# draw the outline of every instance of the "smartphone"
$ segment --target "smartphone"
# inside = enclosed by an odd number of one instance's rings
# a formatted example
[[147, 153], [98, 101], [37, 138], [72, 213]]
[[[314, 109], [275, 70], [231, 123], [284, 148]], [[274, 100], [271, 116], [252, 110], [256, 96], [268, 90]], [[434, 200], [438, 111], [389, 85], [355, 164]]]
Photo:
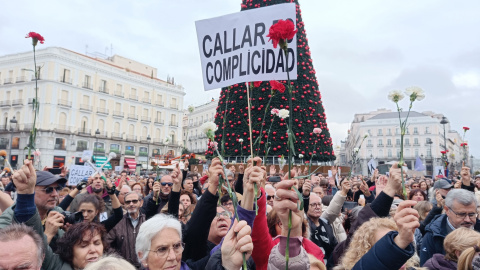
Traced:
[[360, 198], [365, 199], [365, 197], [362, 193], [360, 196]]
[[53, 174], [55, 175], [59, 175], [61, 172], [61, 168], [49, 168], [48, 171]]
[[281, 180], [280, 176], [270, 176], [267, 181], [268, 182], [277, 183], [281, 181]]

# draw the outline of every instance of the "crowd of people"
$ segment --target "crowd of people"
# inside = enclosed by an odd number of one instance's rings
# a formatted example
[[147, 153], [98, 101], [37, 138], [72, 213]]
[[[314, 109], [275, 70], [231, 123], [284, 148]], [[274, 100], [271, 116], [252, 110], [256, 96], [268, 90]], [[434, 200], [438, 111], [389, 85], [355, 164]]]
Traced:
[[441, 175], [433, 179], [422, 177], [410, 177], [395, 164], [391, 167], [388, 175], [381, 175], [376, 170], [370, 178], [359, 175], [350, 177], [338, 175], [336, 167], [332, 167], [330, 176], [313, 172], [306, 166], [293, 166], [289, 172], [277, 171], [279, 166], [263, 166], [258, 157], [245, 164], [225, 165], [216, 157], [206, 171], [190, 170], [188, 162], [169, 171], [153, 172], [140, 176], [123, 171], [119, 174], [107, 171], [86, 178], [75, 186], [68, 185], [68, 171], [57, 176], [47, 171], [36, 171], [30, 161], [26, 160], [20, 169], [1, 178], [0, 207], [0, 269], [86, 269], [147, 269], [151, 270], [208, 269], [285, 269], [288, 263], [288, 269], [406, 269], [480, 269], [480, 223], [478, 216], [480, 193], [480, 174], [472, 178], [468, 166], [448, 178]]

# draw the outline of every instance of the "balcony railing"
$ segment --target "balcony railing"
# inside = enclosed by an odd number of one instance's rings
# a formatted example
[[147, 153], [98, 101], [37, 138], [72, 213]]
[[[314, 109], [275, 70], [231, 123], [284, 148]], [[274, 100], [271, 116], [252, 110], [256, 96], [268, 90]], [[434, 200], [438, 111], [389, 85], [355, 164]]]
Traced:
[[23, 100], [21, 99], [16, 99], [18, 100], [13, 100], [12, 102], [12, 106], [23, 106]]
[[157, 124], [162, 124], [163, 125], [164, 124], [164, 120], [156, 118], [154, 122]]
[[178, 105], [170, 105], [170, 108], [173, 109], [178, 110]]
[[70, 133], [70, 127], [69, 127], [65, 125], [57, 125], [54, 130], [57, 132], [68, 133]]
[[385, 146], [389, 147], [393, 147], [393, 145], [392, 144], [388, 144]]
[[92, 106], [90, 106], [86, 104], [80, 104], [80, 110], [87, 111], [91, 112], [92, 110]]
[[[31, 81], [35, 81], [35, 76], [33, 75], [32, 74]], [[39, 74], [38, 80], [41, 80], [41, 76]]]
[[103, 114], [107, 115], [109, 114], [109, 110], [105, 108], [97, 107], [97, 113], [99, 114]]
[[115, 96], [122, 97], [123, 99], [124, 95], [122, 91], [115, 91], [114, 94]]
[[141, 116], [141, 121], [147, 122], [151, 122], [151, 118], [147, 116]]
[[93, 88], [92, 83], [88, 82], [83, 82], [82, 87], [86, 89], [93, 90]]
[[59, 80], [60, 82], [68, 84], [72, 84], [72, 78], [68, 78], [61, 76]]
[[32, 105], [33, 103], [34, 98], [28, 98], [28, 105]]
[[378, 144], [377, 147], [383, 147], [385, 145], [381, 144]]
[[8, 78], [4, 79], [4, 84], [12, 84], [13, 82], [13, 78]]
[[373, 144], [367, 144], [367, 147], [373, 147]]
[[115, 117], [119, 117], [123, 118], [124, 116], [124, 112], [118, 111], [113, 111], [113, 116]]
[[127, 135], [126, 138], [127, 140], [132, 141], [136, 141], [137, 139], [138, 138], [134, 135]]
[[156, 104], [157, 106], [164, 107], [164, 102], [160, 101], [157, 101]]
[[158, 144], [162, 144], [163, 143], [162, 139], [161, 139], [155, 138], [157, 139], [153, 139], [153, 143]]
[[101, 86], [100, 86], [98, 91], [102, 93], [110, 94], [109, 93], [109, 89], [105, 87]]
[[10, 100], [3, 100], [5, 101], [0, 101], [0, 107], [7, 107], [11, 106], [11, 104]]
[[58, 101], [58, 105], [61, 106], [66, 107], [70, 107], [72, 106], [72, 102], [67, 101], [69, 100], [64, 100], [60, 99]]
[[130, 94], [132, 95], [129, 95], [129, 99], [133, 100], [138, 101], [138, 96], [134, 95]]
[[16, 83], [25, 82], [26, 81], [26, 77], [24, 76], [20, 76], [16, 78]]
[[116, 133], [112, 132], [111, 135], [112, 139], [123, 139], [123, 135], [120, 133]]
[[91, 135], [91, 129], [89, 129], [83, 128], [79, 130], [78, 133], [80, 135]]
[[151, 138], [150, 137], [150, 141], [146, 139], [149, 137], [142, 137], [144, 136], [140, 137], [140, 141], [142, 142], [146, 142], [147, 143], [151, 142]]
[[170, 121], [169, 125], [174, 127], [178, 127], [178, 122], [174, 122]]
[[128, 114], [128, 119], [134, 120], [138, 120], [138, 115], [134, 114]]
[[151, 99], [148, 97], [144, 97], [142, 100], [143, 103], [147, 103], [150, 104], [151, 103]]

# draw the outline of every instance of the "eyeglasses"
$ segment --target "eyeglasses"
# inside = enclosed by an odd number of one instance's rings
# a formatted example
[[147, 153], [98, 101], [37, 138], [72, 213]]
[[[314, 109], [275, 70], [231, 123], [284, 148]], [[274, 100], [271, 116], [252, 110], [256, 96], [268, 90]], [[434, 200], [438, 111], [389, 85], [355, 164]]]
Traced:
[[452, 208], [448, 207], [457, 217], [458, 218], [464, 219], [467, 215], [470, 219], [472, 219], [476, 218], [478, 214], [476, 213], [459, 213], [455, 212]]
[[267, 200], [275, 199], [274, 198], [274, 196], [272, 195], [267, 195]]
[[54, 189], [55, 190], [58, 192], [60, 192], [63, 188], [60, 186], [56, 186], [58, 187], [49, 187], [42, 189], [40, 189], [46, 193], [46, 194], [50, 194], [53, 193]]
[[312, 203], [308, 205], [311, 205], [309, 206], [314, 208], [317, 207], [322, 207], [322, 203]]
[[170, 187], [174, 186], [173, 185], [173, 183], [163, 182], [161, 182], [161, 185], [164, 186], [168, 185]]
[[132, 203], [135, 204], [136, 204], [140, 201], [138, 200], [128, 200], [124, 202], [126, 203], [124, 204], [128, 205]]
[[185, 245], [183, 242], [178, 242], [180, 243], [176, 243], [171, 246], [162, 246], [155, 250], [148, 250], [156, 253], [157, 257], [163, 257], [167, 256], [171, 248], [172, 248], [175, 254], [180, 254], [183, 252]]
[[216, 216], [215, 218], [219, 218], [221, 216], [225, 218], [231, 218], [231, 213], [227, 211], [222, 211], [224, 212], [218, 213], [217, 211]]

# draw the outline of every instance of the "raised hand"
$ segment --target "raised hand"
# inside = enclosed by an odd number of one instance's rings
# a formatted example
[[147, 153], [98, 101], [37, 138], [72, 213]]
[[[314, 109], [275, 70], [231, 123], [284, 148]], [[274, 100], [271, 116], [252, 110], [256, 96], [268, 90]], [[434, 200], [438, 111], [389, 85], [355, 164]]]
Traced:
[[340, 192], [342, 196], [347, 196], [348, 192], [351, 188], [351, 184], [350, 181], [349, 181], [345, 179], [343, 182], [342, 180]]
[[212, 161], [211, 165], [208, 170], [208, 177], [209, 185], [208, 189], [210, 193], [214, 194], [218, 191], [217, 190], [219, 183], [219, 175], [221, 175], [226, 181], [226, 176], [225, 176], [222, 164], [219, 158], [214, 158]]
[[236, 169], [234, 165], [231, 165], [229, 168], [229, 169], [234, 175], [236, 173]]
[[304, 216], [304, 211], [298, 210], [297, 204], [299, 200], [296, 192], [291, 187], [295, 185], [295, 181], [291, 180], [285, 180], [278, 183], [276, 187], [277, 189], [276, 193], [273, 207], [282, 223], [282, 235], [287, 237], [288, 229], [288, 223], [289, 210], [292, 210], [292, 227], [290, 237], [298, 237], [302, 236], [302, 228], [301, 228]]
[[401, 190], [402, 186], [402, 181], [401, 170], [398, 165], [398, 163], [394, 163], [390, 169], [389, 174], [390, 175], [386, 186], [383, 192], [391, 197], [395, 197], [394, 196], [398, 190]]
[[338, 166], [331, 166], [332, 176], [335, 177], [337, 175], [338, 169], [337, 170]]
[[380, 175], [378, 179], [376, 180], [375, 185], [376, 193], [377, 195], [381, 193], [385, 188], [388, 182], [388, 178], [384, 175]]
[[31, 160], [25, 160], [23, 166], [13, 174], [13, 182], [15, 185], [18, 194], [34, 194], [34, 190], [36, 183], [36, 173]]
[[155, 181], [152, 189], [153, 191], [153, 199], [156, 201], [158, 198], [160, 192], [161, 186], [160, 182], [156, 181]]
[[228, 232], [224, 238], [223, 243], [221, 247], [222, 261], [222, 266], [226, 269], [239, 269], [242, 267], [243, 259], [243, 253], [245, 253], [247, 261], [253, 250], [253, 242], [251, 236], [251, 228], [247, 225], [246, 221], [239, 221], [235, 220], [233, 225]]
[[302, 190], [303, 196], [308, 197], [310, 194], [312, 187], [311, 181], [310, 179], [306, 179], [304, 184], [303, 185]]
[[408, 245], [414, 241], [414, 235], [415, 229], [420, 226], [419, 220], [419, 216], [418, 211], [412, 208], [417, 202], [412, 200], [408, 200], [400, 203], [395, 214], [394, 219], [397, 225], [398, 229], [398, 235], [394, 238], [394, 242], [402, 249], [405, 249]]
[[50, 242], [52, 239], [57, 233], [59, 228], [63, 226], [64, 218], [64, 217], [61, 213], [54, 211], [50, 211], [46, 219], [45, 224], [45, 228], [44, 232], [47, 237], [47, 241]]
[[269, 169], [270, 171], [270, 176], [277, 174], [276, 173], [276, 169], [275, 165], [271, 165]]
[[463, 166], [461, 170], [461, 178], [463, 183], [465, 183], [469, 184], [471, 180], [470, 172], [470, 168], [465, 166]]
[[179, 192], [181, 188], [181, 184], [183, 179], [183, 175], [179, 167], [179, 166], [178, 162], [176, 166], [170, 175], [172, 179], [173, 183], [172, 191]]
[[264, 171], [262, 168], [262, 159], [259, 157], [255, 157], [252, 164], [252, 159], [249, 159], [243, 182], [244, 182], [244, 190], [248, 191], [253, 192], [254, 188], [254, 183], [256, 183], [258, 187], [261, 183], [264, 177]]

